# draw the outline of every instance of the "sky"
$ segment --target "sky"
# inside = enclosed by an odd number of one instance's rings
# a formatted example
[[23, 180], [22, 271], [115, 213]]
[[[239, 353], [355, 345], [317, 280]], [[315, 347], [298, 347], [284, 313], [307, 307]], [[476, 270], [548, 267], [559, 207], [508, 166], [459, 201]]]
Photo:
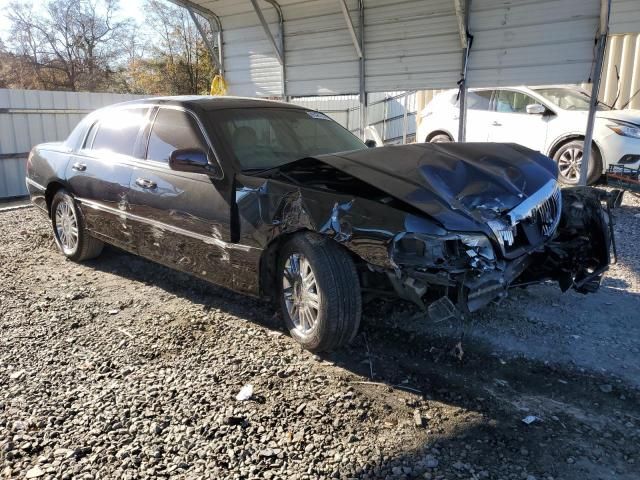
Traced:
[[[145, 0], [120, 0], [120, 17], [132, 17], [136, 22], [141, 23], [144, 19], [143, 6]], [[10, 23], [6, 18], [5, 13], [8, 6], [13, 0], [0, 0], [0, 38], [6, 42], [9, 32]], [[16, 0], [20, 3], [32, 4], [36, 8], [45, 3], [45, 1], [39, 0]]]

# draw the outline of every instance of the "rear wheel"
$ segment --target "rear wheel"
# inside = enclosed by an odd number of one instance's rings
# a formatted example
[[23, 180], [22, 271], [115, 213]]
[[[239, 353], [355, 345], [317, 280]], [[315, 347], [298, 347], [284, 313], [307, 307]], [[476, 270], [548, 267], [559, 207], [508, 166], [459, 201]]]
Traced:
[[[560, 146], [553, 157], [558, 166], [559, 172], [559, 180], [563, 183], [569, 185], [577, 185], [579, 181], [580, 172], [583, 156], [584, 141], [580, 140], [572, 140]], [[591, 159], [587, 176], [587, 184], [595, 183], [601, 175], [602, 169], [601, 157], [595, 146], [592, 150]]]
[[429, 143], [449, 143], [453, 141], [451, 137], [449, 135], [445, 134], [437, 134], [432, 137], [429, 141]]
[[61, 189], [55, 195], [51, 204], [51, 218], [54, 238], [57, 246], [64, 255], [68, 258], [75, 261], [84, 261], [98, 256], [101, 252], [103, 248], [103, 242], [90, 236], [86, 230], [83, 219], [73, 197], [65, 190]]
[[361, 314], [361, 295], [358, 275], [354, 264], [349, 255], [330, 239], [311, 233], [304, 233], [293, 236], [285, 245], [280, 253], [278, 265], [279, 298], [285, 323], [292, 337], [305, 348], [311, 351], [326, 351], [340, 347], [348, 343], [356, 334], [359, 326]]

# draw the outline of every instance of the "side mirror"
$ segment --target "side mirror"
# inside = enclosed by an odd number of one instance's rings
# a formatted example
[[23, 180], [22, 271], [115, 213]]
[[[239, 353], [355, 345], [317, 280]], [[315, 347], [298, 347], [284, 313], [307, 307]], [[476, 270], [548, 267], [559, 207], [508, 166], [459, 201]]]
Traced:
[[546, 113], [547, 109], [543, 105], [537, 104], [530, 104], [526, 106], [526, 110], [527, 114], [536, 115], [542, 115]]
[[219, 176], [220, 174], [219, 170], [210, 164], [206, 153], [199, 149], [176, 149], [170, 155], [169, 162], [169, 166], [172, 170], [184, 172], [199, 173], [215, 176]]
[[377, 147], [377, 143], [375, 140], [369, 139], [365, 141], [365, 145], [369, 148], [373, 148]]

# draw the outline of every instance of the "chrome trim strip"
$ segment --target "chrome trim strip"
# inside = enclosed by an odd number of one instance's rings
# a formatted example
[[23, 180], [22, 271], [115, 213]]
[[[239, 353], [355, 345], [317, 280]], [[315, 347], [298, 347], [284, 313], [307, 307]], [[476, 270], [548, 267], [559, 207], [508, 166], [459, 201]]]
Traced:
[[223, 249], [237, 250], [245, 252], [256, 251], [261, 251], [262, 249], [255, 247], [239, 244], [226, 242], [216, 238], [210, 237], [168, 224], [136, 215], [122, 210], [103, 205], [88, 199], [76, 197], [76, 200], [90, 208], [106, 212], [118, 216], [123, 216], [127, 218], [138, 222], [147, 224], [160, 229], [168, 231], [199, 240], [210, 245], [214, 245]]
[[30, 178], [26, 177], [25, 178], [25, 182], [28, 189], [29, 184], [43, 191], [46, 191], [46, 187], [36, 182]]
[[511, 226], [515, 226], [520, 221], [530, 217], [535, 209], [553, 195], [557, 187], [557, 182], [555, 179], [551, 179], [542, 187], [518, 205], [508, 212], [508, 216], [511, 222]]

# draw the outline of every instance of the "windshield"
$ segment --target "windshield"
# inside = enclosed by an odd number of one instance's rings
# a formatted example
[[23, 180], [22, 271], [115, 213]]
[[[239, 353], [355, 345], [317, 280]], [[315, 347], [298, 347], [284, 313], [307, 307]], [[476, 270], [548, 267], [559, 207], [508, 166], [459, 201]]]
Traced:
[[217, 135], [228, 151], [233, 153], [243, 170], [262, 170], [276, 167], [302, 158], [353, 150], [366, 149], [366, 145], [354, 135], [327, 116], [319, 112], [287, 108], [253, 108], [220, 110], [216, 112], [213, 124], [217, 131]]
[[[540, 89], [534, 89], [535, 92], [562, 109], [580, 111], [588, 111], [589, 109], [590, 95], [585, 92], [573, 89], [565, 88], [542, 88]], [[610, 110], [610, 108], [604, 104], [598, 102], [597, 109], [600, 110]]]

